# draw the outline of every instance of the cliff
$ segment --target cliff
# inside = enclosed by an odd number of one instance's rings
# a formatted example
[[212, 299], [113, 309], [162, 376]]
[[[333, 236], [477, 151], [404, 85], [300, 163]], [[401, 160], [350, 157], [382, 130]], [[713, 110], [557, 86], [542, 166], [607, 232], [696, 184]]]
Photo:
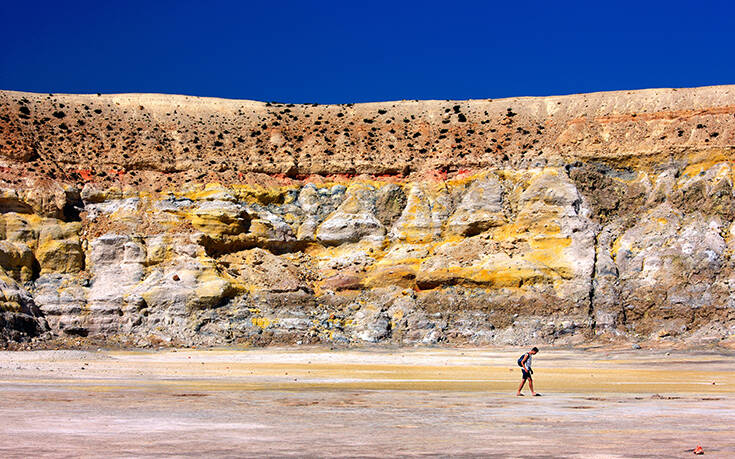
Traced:
[[553, 97], [460, 101], [409, 101], [347, 105], [300, 105], [160, 95], [63, 95], [0, 91], [0, 341], [83, 339], [125, 345], [200, 345], [336, 342], [521, 344], [530, 342], [566, 344], [614, 340], [657, 340], [698, 343], [732, 342], [735, 331], [733, 160], [735, 149], [735, 86], [614, 92]]

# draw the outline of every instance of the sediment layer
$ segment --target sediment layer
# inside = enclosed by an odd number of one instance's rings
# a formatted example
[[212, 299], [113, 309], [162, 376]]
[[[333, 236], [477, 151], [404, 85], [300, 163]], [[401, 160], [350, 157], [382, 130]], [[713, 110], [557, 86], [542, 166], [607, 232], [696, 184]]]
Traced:
[[548, 342], [572, 344], [613, 339], [730, 342], [735, 334], [735, 278], [733, 274], [733, 154], [735, 150], [735, 86], [647, 90], [552, 97], [462, 101], [410, 101], [334, 106], [282, 104], [158, 95], [50, 95], [0, 91], [0, 333], [4, 340], [78, 338], [131, 345], [184, 344], [358, 342], [514, 344]]

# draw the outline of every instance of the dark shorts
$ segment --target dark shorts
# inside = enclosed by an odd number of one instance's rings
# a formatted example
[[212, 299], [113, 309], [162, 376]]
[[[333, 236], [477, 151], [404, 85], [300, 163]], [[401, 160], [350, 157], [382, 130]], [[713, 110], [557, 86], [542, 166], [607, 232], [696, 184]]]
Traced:
[[522, 369], [522, 377], [524, 380], [527, 379], [532, 379], [531, 375], [526, 371], [527, 370]]

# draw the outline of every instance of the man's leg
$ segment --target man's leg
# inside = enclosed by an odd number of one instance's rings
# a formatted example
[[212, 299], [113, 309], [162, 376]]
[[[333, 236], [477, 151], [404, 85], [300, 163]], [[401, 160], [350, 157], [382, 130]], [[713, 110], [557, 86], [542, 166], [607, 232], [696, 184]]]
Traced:
[[526, 382], [526, 378], [523, 378], [522, 381], [519, 386], [517, 393], [517, 395], [521, 395], [521, 391]]
[[530, 376], [529, 379], [529, 385], [532, 395], [536, 395], [536, 392], [534, 391], [533, 382], [532, 378]]

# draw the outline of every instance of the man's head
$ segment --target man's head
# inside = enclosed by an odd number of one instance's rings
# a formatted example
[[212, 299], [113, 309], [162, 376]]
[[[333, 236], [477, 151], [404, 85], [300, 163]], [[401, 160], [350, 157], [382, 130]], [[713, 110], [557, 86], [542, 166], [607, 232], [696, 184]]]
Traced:
[[537, 347], [533, 347], [530, 352], [532, 354], [536, 354], [538, 353], [538, 349]]

